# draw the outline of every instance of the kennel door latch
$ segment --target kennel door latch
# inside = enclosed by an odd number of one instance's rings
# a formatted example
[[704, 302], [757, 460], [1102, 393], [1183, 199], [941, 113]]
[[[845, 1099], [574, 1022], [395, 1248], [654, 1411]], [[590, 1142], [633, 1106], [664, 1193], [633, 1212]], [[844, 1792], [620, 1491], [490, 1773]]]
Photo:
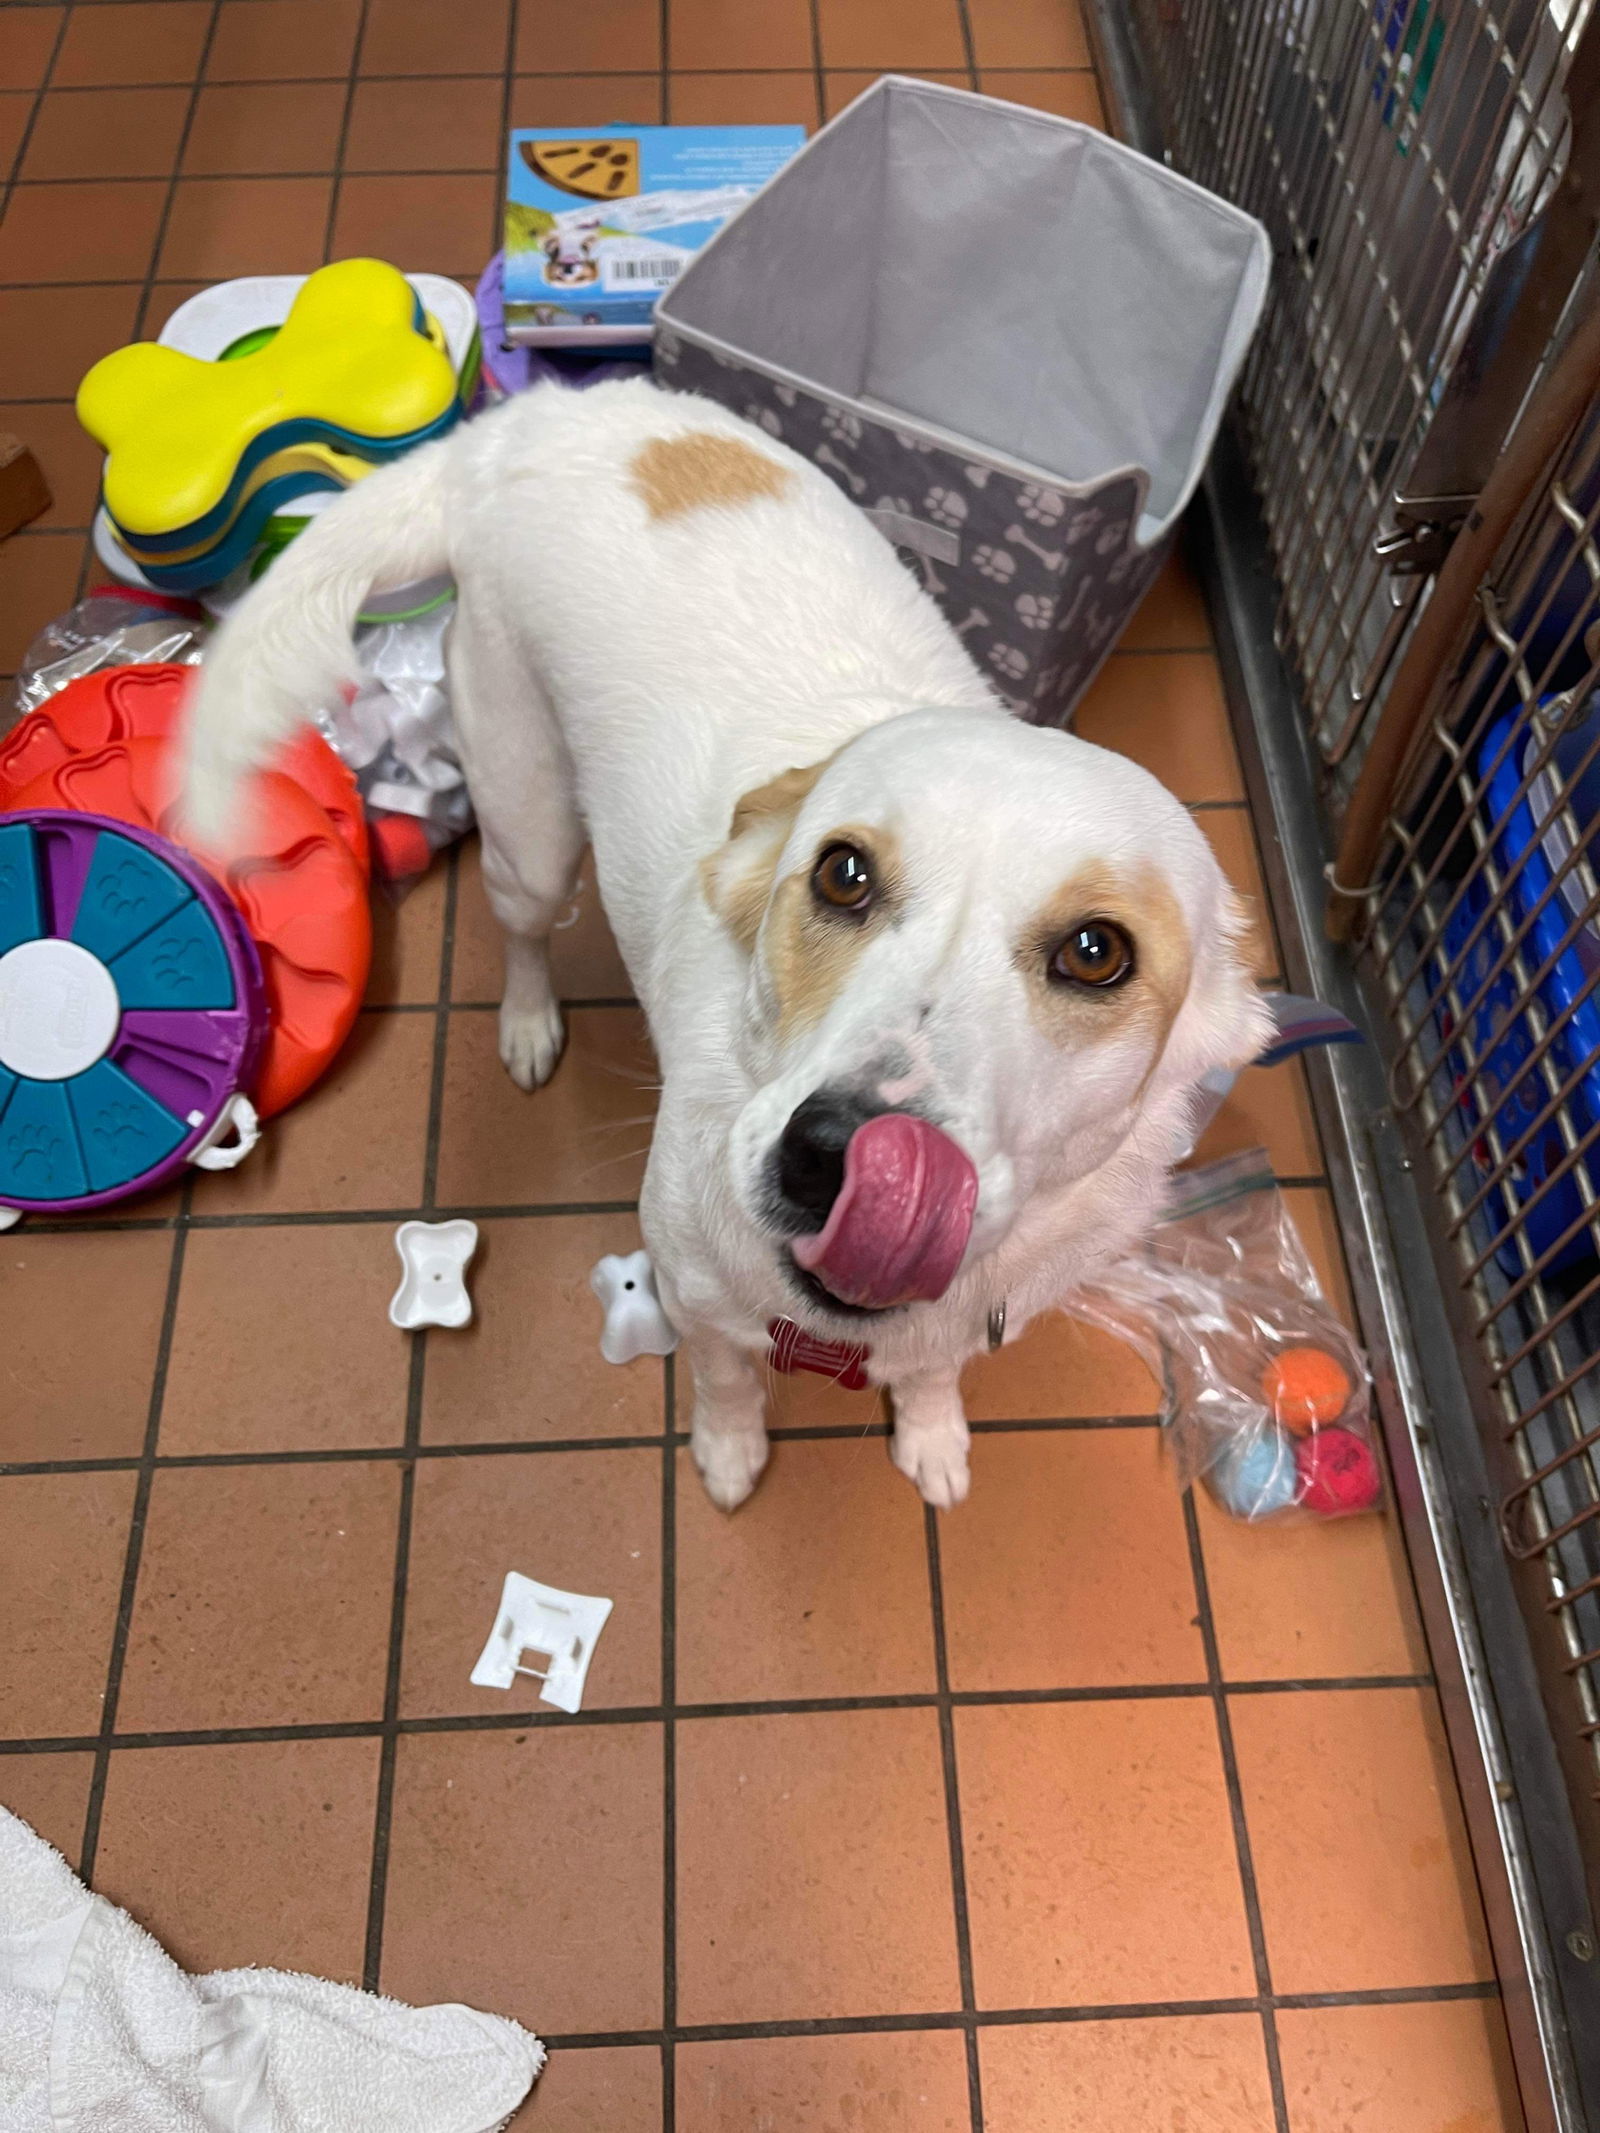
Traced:
[[1373, 551], [1395, 576], [1433, 575], [1441, 567], [1450, 548], [1476, 502], [1476, 493], [1467, 495], [1396, 498], [1393, 507], [1394, 525], [1376, 538]]

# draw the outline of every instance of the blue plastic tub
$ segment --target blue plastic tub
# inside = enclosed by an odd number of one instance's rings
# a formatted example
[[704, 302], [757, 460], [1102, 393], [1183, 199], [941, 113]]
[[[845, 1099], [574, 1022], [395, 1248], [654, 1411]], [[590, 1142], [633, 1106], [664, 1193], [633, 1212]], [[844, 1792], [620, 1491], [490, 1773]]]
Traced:
[[[1600, 1119], [1600, 1005], [1590, 988], [1600, 967], [1600, 933], [1592, 920], [1566, 940], [1581, 904], [1571, 875], [1537, 912], [1565, 855], [1566, 836], [1554, 820], [1538, 821], [1533, 794], [1516, 797], [1539, 736], [1530, 728], [1508, 748], [1518, 720], [1509, 715], [1494, 724], [1479, 751], [1478, 772], [1488, 779], [1484, 810], [1505, 907], [1518, 930], [1526, 925], [1517, 960], [1529, 975], [1549, 963], [1536, 991], [1545, 1029], [1573, 1010], [1550, 1047], [1550, 1064], [1563, 1087], [1569, 1123], [1580, 1140]], [[1481, 1181], [1497, 1164], [1487, 1129], [1492, 1126], [1502, 1153], [1514, 1146], [1547, 1106], [1549, 1090], [1544, 1070], [1521, 1071], [1540, 1038], [1512, 968], [1499, 972], [1473, 1011], [1470, 1026], [1478, 1087], [1492, 1098], [1488, 1109], [1464, 1092], [1471, 1066], [1464, 1052], [1452, 1046], [1445, 1058], [1460, 1095], [1459, 1114], [1474, 1133], [1468, 1163]], [[1520, 1211], [1527, 1245], [1540, 1261], [1584, 1214], [1584, 1200], [1575, 1170], [1542, 1193], [1540, 1189], [1562, 1160], [1568, 1146], [1556, 1119], [1549, 1118], [1474, 1215], [1474, 1232], [1484, 1244]], [[1501, 935], [1490, 923], [1467, 945], [1490, 903], [1490, 892], [1480, 877], [1474, 881], [1443, 930], [1458, 1000], [1472, 1000], [1500, 955]], [[1600, 734], [1599, 696], [1585, 719], [1557, 742], [1550, 766], [1563, 785]], [[1568, 802], [1586, 846], [1600, 830], [1600, 766], [1591, 765], [1571, 788]], [[1555, 1272], [1597, 1256], [1592, 1232], [1583, 1226], [1544, 1265]], [[1509, 1237], [1495, 1253], [1503, 1273], [1514, 1279], [1524, 1271], [1523, 1255]], [[1600, 1196], [1599, 1138], [1581, 1161], [1589, 1185]], [[1439, 1010], [1443, 1035], [1457, 1034], [1447, 1006]]]

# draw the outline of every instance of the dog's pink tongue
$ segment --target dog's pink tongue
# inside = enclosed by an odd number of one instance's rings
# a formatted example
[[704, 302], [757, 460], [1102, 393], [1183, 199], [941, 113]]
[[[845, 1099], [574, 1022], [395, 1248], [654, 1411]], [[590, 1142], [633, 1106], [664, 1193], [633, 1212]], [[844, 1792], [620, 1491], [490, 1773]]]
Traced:
[[844, 1303], [875, 1309], [941, 1296], [956, 1274], [971, 1228], [979, 1188], [976, 1173], [964, 1151], [934, 1126], [909, 1114], [891, 1113], [874, 1118], [857, 1129], [846, 1147], [844, 1183], [821, 1232], [794, 1240], [793, 1259]]

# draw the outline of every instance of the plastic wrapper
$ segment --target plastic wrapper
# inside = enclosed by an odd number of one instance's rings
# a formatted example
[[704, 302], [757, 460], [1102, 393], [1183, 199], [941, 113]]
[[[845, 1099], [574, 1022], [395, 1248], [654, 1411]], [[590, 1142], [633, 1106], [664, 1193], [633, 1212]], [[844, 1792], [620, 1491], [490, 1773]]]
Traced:
[[[424, 873], [436, 852], [465, 835], [475, 821], [458, 757], [448, 692], [445, 650], [456, 604], [448, 579], [443, 593], [411, 611], [371, 618], [355, 639], [363, 680], [346, 698], [314, 715], [313, 723], [355, 775], [369, 817], [375, 866], [384, 885], [398, 897]], [[81, 675], [113, 666], [162, 663], [199, 664], [210, 624], [199, 606], [132, 588], [106, 587], [98, 590], [47, 626], [32, 643], [16, 680], [14, 709], [0, 715], [0, 733]]]
[[0, 716], [1, 732], [77, 678], [107, 668], [133, 664], [198, 663], [207, 629], [198, 609], [185, 602], [171, 602], [130, 589], [99, 589], [47, 625], [29, 646], [15, 680], [14, 700], [8, 716]]
[[446, 674], [446, 647], [455, 605], [452, 597], [419, 613], [373, 624], [360, 632], [356, 642], [365, 680], [347, 698], [317, 714], [317, 727], [355, 774], [369, 815], [376, 864], [387, 887], [399, 896], [425, 871], [433, 855], [472, 828], [473, 814], [456, 748]]
[[[1272, 1014], [1275, 1028], [1273, 1040], [1251, 1064], [1258, 1066], [1274, 1066], [1301, 1052], [1326, 1045], [1364, 1042], [1362, 1032], [1338, 1011], [1316, 998], [1280, 993], [1266, 993], [1261, 998]], [[1174, 1158], [1180, 1162], [1187, 1160], [1226, 1101], [1239, 1077], [1236, 1069], [1219, 1069], [1202, 1078], [1196, 1089], [1188, 1142]]]
[[1092, 1288], [1074, 1292], [1064, 1305], [1070, 1314], [1127, 1340], [1166, 1389], [1165, 1423], [1182, 1487], [1201, 1478], [1225, 1510], [1250, 1522], [1300, 1511], [1331, 1518], [1373, 1509], [1382, 1496], [1371, 1423], [1370, 1377], [1362, 1352], [1326, 1303], [1264, 1153], [1258, 1149], [1178, 1176], [1164, 1220]]

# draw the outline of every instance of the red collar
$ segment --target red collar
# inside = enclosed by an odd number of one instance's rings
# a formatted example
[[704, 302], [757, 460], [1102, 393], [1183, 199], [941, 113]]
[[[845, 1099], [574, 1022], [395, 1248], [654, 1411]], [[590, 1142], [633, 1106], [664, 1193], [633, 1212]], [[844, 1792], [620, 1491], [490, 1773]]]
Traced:
[[771, 1367], [781, 1373], [812, 1372], [831, 1379], [847, 1390], [867, 1389], [869, 1382], [864, 1370], [870, 1351], [863, 1345], [827, 1342], [809, 1335], [791, 1321], [782, 1318], [769, 1324]]

